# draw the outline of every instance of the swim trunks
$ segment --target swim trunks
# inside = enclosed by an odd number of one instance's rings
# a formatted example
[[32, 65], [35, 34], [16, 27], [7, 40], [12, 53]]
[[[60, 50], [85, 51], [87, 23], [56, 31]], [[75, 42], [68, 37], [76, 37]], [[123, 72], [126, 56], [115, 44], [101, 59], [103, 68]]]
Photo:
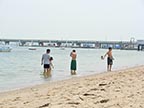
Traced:
[[109, 65], [113, 65], [113, 59], [109, 57], [107, 59], [107, 64]]
[[72, 60], [71, 63], [71, 70], [76, 70], [76, 60]]
[[50, 68], [50, 65], [49, 64], [44, 64], [44, 68], [48, 68], [46, 69]]

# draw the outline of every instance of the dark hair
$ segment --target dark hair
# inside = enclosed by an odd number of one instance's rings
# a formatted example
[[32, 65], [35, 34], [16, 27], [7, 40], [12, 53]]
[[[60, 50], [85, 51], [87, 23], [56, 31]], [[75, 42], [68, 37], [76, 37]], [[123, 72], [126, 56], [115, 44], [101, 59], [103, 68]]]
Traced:
[[53, 60], [53, 57], [50, 57], [50, 61]]
[[111, 47], [107, 48], [110, 50], [113, 48]]
[[47, 49], [47, 53], [51, 52], [50, 51], [50, 49]]
[[73, 50], [73, 52], [76, 52], [76, 50]]

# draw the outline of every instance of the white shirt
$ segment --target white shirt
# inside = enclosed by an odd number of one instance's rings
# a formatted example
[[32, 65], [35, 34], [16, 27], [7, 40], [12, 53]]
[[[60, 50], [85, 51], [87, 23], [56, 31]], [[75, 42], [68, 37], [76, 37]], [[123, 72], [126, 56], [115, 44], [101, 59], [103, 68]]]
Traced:
[[46, 53], [47, 54], [43, 54], [42, 57], [42, 63], [45, 64], [50, 64], [50, 60], [48, 59], [50, 59], [50, 55]]

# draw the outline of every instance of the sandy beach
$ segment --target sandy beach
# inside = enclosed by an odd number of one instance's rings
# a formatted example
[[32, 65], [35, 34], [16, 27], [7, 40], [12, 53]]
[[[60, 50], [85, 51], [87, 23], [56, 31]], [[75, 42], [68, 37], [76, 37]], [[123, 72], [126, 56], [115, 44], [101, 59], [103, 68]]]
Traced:
[[39, 85], [22, 89], [0, 93], [0, 108], [144, 108], [144, 66], [139, 66], [135, 67], [111, 72], [105, 72], [101, 74], [94, 75], [82, 77], [75, 77], [71, 79], [62, 81]]

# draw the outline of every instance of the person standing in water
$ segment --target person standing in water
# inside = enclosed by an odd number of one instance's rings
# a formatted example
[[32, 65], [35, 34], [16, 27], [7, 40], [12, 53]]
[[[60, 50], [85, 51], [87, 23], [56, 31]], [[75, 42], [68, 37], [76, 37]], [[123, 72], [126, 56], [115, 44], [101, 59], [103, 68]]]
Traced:
[[44, 70], [44, 75], [48, 74], [50, 67], [50, 54], [49, 56], [50, 52], [50, 49], [47, 49], [45, 54], [42, 55], [41, 64], [42, 66], [43, 64]]
[[51, 75], [52, 68], [54, 68], [54, 66], [52, 62], [53, 61], [53, 57], [50, 57], [49, 61], [50, 59], [50, 68], [49, 69], [48, 76], [52, 76]]
[[71, 54], [70, 52], [71, 59], [72, 57], [71, 64], [71, 75], [75, 75], [76, 73], [76, 67], [77, 69], [76, 62], [76, 56], [77, 58], [76, 50], [72, 50]]
[[103, 56], [100, 58], [105, 59], [106, 55], [107, 57], [107, 71], [111, 71], [113, 63], [114, 58], [113, 57], [112, 53], [112, 49], [113, 48], [109, 47], [108, 51], [104, 56], [103, 58]]

